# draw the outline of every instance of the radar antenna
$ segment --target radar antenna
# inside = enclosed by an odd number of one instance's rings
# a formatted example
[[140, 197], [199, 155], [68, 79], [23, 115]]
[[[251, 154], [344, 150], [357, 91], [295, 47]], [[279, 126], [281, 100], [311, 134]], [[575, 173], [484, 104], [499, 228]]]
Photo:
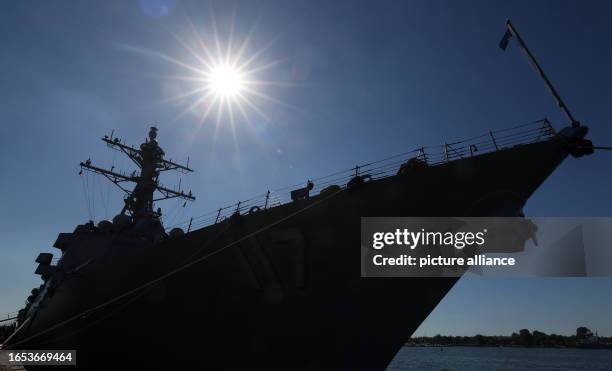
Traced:
[[[81, 169], [99, 174], [104, 176], [126, 193], [124, 200], [125, 204], [120, 214], [129, 214], [135, 222], [140, 219], [159, 219], [161, 215], [161, 209], [154, 210], [154, 202], [174, 198], [180, 198], [189, 201], [196, 200], [191, 191], [185, 192], [179, 188], [178, 190], [165, 187], [159, 183], [160, 172], [173, 170], [185, 173], [194, 171], [189, 168], [189, 160], [183, 165], [164, 159], [164, 152], [156, 141], [157, 133], [157, 127], [151, 127], [147, 139], [137, 148], [124, 144], [119, 138], [113, 137], [114, 131], [110, 136], [106, 135], [101, 139], [110, 147], [122, 152], [130, 158], [140, 169], [139, 174], [136, 170], [129, 174], [122, 172], [116, 172], [113, 167], [109, 170], [93, 165], [90, 159], [80, 163]], [[129, 182], [136, 184], [131, 191], [125, 184]], [[155, 197], [155, 191], [160, 195]]]

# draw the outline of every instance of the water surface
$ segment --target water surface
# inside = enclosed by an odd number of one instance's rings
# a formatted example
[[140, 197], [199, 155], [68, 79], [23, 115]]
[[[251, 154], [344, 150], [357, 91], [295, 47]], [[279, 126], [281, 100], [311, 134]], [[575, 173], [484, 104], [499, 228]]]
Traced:
[[442, 349], [434, 347], [402, 347], [386, 371], [415, 370], [423, 371], [434, 370], [465, 371], [514, 370], [549, 371], [578, 370], [601, 371], [612, 371], [612, 350], [590, 349], [515, 348], [475, 347], [446, 347]]

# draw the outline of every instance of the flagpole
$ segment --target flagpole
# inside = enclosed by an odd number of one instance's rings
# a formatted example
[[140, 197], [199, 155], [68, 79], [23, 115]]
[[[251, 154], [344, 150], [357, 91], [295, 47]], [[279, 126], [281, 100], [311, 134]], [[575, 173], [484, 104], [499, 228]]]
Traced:
[[517, 31], [514, 27], [509, 18], [506, 22], [507, 28], [511, 33], [517, 40], [523, 50], [524, 51], [542, 79], [545, 83], [550, 93], [552, 94], [558, 105], [568, 118], [570, 121], [572, 126], [577, 128], [580, 124], [573, 116], [559, 95], [546, 75], [538, 63]]

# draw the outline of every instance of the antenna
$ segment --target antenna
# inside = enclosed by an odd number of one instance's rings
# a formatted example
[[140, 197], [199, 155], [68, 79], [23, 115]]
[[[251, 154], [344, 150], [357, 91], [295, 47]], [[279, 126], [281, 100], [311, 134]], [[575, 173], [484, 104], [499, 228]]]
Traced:
[[539, 75], [546, 85], [549, 91], [557, 103], [558, 107], [563, 111], [570, 121], [572, 127], [579, 127], [580, 123], [573, 116], [542, 69], [510, 20], [509, 18], [506, 22], [506, 31], [499, 45], [501, 49], [505, 51], [509, 41], [512, 36], [515, 36], [520, 46]]
[[[161, 215], [161, 210], [154, 211], [153, 202], [174, 198], [180, 198], [190, 201], [196, 200], [191, 191], [187, 193], [180, 189], [176, 190], [165, 187], [159, 183], [160, 172], [173, 170], [185, 173], [194, 171], [186, 165], [181, 165], [163, 158], [165, 154], [156, 141], [157, 133], [157, 127], [151, 127], [148, 139], [138, 148], [124, 144], [120, 139], [114, 136], [114, 130], [110, 136], [105, 135], [102, 139], [108, 146], [123, 153], [135, 163], [140, 170], [139, 174], [135, 171], [129, 174], [122, 172], [117, 172], [92, 165], [91, 160], [80, 163], [81, 168], [104, 176], [126, 193], [125, 204], [121, 212], [122, 214], [129, 213], [135, 221], [144, 218], [154, 218], [158, 219]], [[130, 190], [126, 187], [125, 182], [135, 183], [134, 189]], [[154, 192], [159, 192], [160, 197], [154, 198]]]

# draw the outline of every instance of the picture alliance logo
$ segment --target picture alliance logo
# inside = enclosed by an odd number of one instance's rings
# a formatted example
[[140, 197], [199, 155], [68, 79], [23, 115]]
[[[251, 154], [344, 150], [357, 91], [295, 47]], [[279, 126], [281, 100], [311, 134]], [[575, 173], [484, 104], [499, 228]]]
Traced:
[[386, 246], [404, 246], [413, 250], [421, 246], [442, 246], [453, 247], [460, 250], [466, 247], [476, 246], [481, 247], [485, 242], [485, 237], [487, 233], [487, 229], [477, 232], [441, 232], [425, 231], [425, 228], [418, 231], [411, 231], [407, 228], [401, 229], [397, 228], [395, 232], [377, 232], [373, 233], [372, 247], [378, 251]]

